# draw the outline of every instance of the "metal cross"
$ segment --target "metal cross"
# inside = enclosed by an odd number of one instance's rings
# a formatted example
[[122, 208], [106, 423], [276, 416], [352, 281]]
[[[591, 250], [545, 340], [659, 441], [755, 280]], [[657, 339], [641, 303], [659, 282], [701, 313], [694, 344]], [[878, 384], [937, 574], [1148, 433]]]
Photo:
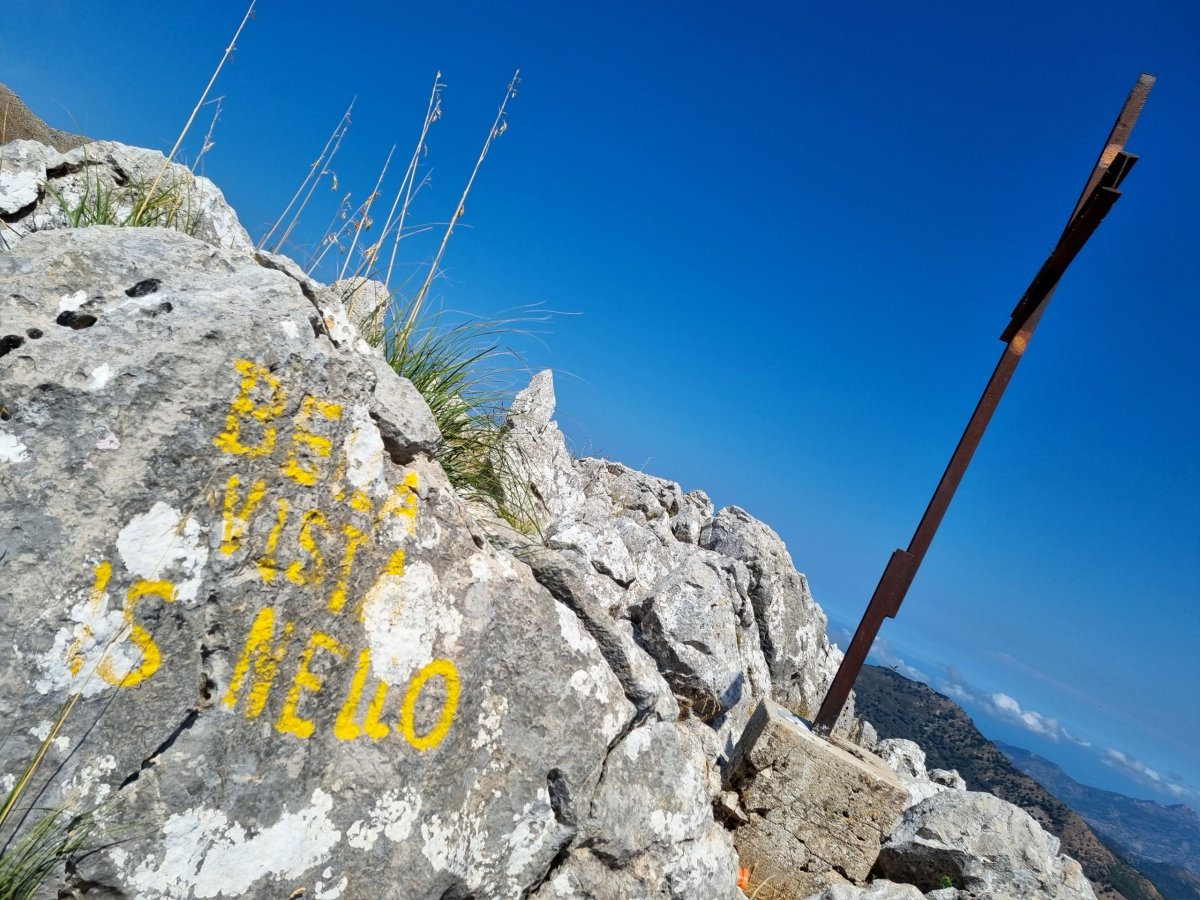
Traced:
[[1119, 198], [1118, 187], [1138, 159], [1123, 150], [1156, 78], [1142, 73], [1126, 101], [1058, 243], [1014, 309], [1010, 321], [1000, 338], [1007, 345], [917, 528], [907, 550], [896, 550], [888, 563], [813, 724], [818, 733], [829, 734], [839, 716], [885, 617], [895, 617], [987, 426], [1065, 270]]

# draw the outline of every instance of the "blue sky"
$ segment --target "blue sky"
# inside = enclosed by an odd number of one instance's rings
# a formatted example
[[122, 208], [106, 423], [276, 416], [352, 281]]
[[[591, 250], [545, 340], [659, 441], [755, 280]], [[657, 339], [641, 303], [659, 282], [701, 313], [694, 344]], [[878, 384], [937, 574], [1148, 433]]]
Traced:
[[[1142, 70], [1160, 77], [1128, 149], [1142, 157], [1120, 202], [1064, 279], [897, 620], [885, 624], [879, 658], [914, 669], [961, 699], [986, 732], [1054, 758], [1079, 780], [1156, 799], [1200, 804], [1200, 512], [1197, 221], [1200, 198], [1200, 6], [1175, 2], [1083, 2], [786, 4], [606, 3], [311, 4], [262, 0], [213, 92], [224, 97], [205, 167], [256, 237], [277, 217], [353, 96], [354, 120], [336, 162], [339, 194], [324, 189], [289, 249], [302, 258], [319, 239], [341, 193], [366, 196], [391, 145], [408, 157], [436, 71], [444, 73], [443, 118], [432, 128], [414, 222], [443, 222], [453, 210], [514, 68], [523, 80], [450, 246], [434, 296], [448, 307], [494, 316], [532, 302], [557, 311], [538, 340], [518, 341], [528, 367], [556, 369], [560, 422], [577, 452], [606, 455], [744, 507], [779, 531], [838, 631], [853, 628], [893, 548], [905, 545], [998, 356], [1007, 315], [1057, 238], [1123, 99]], [[82, 2], [9, 3], [0, 26], [0, 78], [56, 127], [169, 149], [245, 10], [243, 3]], [[429, 234], [401, 243], [400, 261], [413, 274], [433, 253]], [[183, 153], [194, 158], [213, 107], [207, 109]]]

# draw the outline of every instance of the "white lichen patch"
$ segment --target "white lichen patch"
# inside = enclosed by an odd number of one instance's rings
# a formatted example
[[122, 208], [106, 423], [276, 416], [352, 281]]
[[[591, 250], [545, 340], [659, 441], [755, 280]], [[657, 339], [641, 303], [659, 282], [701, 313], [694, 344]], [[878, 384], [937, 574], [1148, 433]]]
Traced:
[[[170, 816], [160, 829], [161, 855], [143, 860], [126, 878], [141, 898], [182, 897], [210, 898], [275, 895], [268, 889], [249, 889], [264, 877], [294, 879], [320, 864], [343, 836], [329, 817], [333, 804], [333, 796], [315, 788], [308, 806], [292, 813], [285, 808], [277, 821], [250, 834], [241, 823], [231, 822], [223, 811], [200, 806]], [[118, 861], [110, 851], [114, 864]]]
[[16, 775], [6, 773], [0, 776], [0, 795], [8, 796], [16, 785]]
[[571, 648], [577, 652], [590, 655], [599, 648], [594, 639], [583, 629], [577, 616], [570, 609], [560, 602], [554, 601], [558, 615], [560, 628], [563, 638]]
[[568, 682], [571, 688], [584, 697], [598, 701], [601, 714], [599, 718], [600, 731], [607, 743], [618, 735], [633, 713], [632, 705], [625, 699], [610, 669], [604, 663], [598, 663], [585, 669], [580, 669], [573, 673]]
[[90, 760], [81, 765], [72, 777], [63, 787], [63, 796], [66, 803], [78, 806], [85, 806], [85, 802], [97, 807], [108, 798], [114, 788], [107, 782], [117, 768], [116, 759], [111, 755], [104, 755]]
[[114, 373], [110, 365], [105, 363], [92, 370], [85, 386], [85, 390], [94, 391], [99, 390], [106, 386], [112, 378]]
[[120, 441], [117, 435], [109, 429], [104, 436], [97, 441], [95, 445], [96, 449], [107, 451], [115, 450], [120, 448]]
[[505, 696], [494, 693], [491, 689], [492, 681], [488, 678], [481, 687], [482, 698], [480, 714], [477, 721], [477, 731], [471, 747], [476, 750], [485, 747], [498, 748], [502, 733], [502, 725], [508, 713], [508, 700]]
[[[54, 723], [48, 720], [44, 720], [37, 725], [30, 729], [29, 734], [40, 742], [45, 742], [49, 736], [54, 727]], [[51, 746], [62, 755], [70, 749], [70, 739], [64, 736], [60, 736], [53, 739]]]
[[463, 623], [462, 615], [455, 606], [454, 600], [441, 586], [437, 574], [431, 565], [420, 561], [408, 563], [402, 576], [383, 574], [366, 594], [363, 605], [363, 622], [371, 652], [372, 671], [375, 677], [390, 684], [404, 684], [420, 668], [439, 656], [448, 656], [457, 646]]
[[524, 875], [538, 855], [546, 841], [555, 819], [548, 792], [543, 788], [539, 788], [536, 800], [525, 805], [521, 813], [514, 816], [515, 825], [507, 841], [509, 854], [505, 873], [511, 878]]
[[385, 450], [381, 436], [377, 427], [371, 419], [367, 407], [362, 404], [355, 404], [349, 417], [351, 428], [344, 441], [344, 452], [346, 463], [346, 478], [356, 488], [365, 490], [369, 487], [381, 485], [383, 480]]
[[549, 884], [553, 892], [552, 896], [558, 900], [575, 900], [581, 895], [576, 891], [577, 883], [573, 876], [568, 872], [564, 871], [559, 873]]
[[623, 745], [623, 751], [627, 758], [634, 762], [652, 743], [652, 734], [648, 728], [638, 728], [631, 732], [626, 738]]
[[59, 312], [76, 312], [87, 300], [87, 295], [83, 290], [79, 290], [71, 294], [61, 296], [59, 304]]
[[678, 843], [691, 836], [691, 820], [686, 814], [658, 809], [654, 809], [650, 815], [650, 823], [653, 830], [659, 837], [671, 843]]
[[[316, 881], [314, 887], [314, 894], [315, 900], [339, 900], [349, 883], [348, 876], [343, 875], [336, 884], [326, 885], [325, 881]], [[326, 868], [322, 873], [323, 878], [329, 879], [333, 877], [331, 868]]]
[[456, 811], [443, 818], [437, 814], [421, 824], [422, 852], [429, 864], [437, 871], [448, 871], [464, 879], [472, 891], [479, 890], [492, 859], [485, 849], [490, 841], [480, 815]]
[[15, 463], [21, 463], [29, 460], [29, 454], [27, 448], [17, 436], [5, 431], [0, 431], [0, 462]]
[[375, 803], [366, 820], [356, 820], [347, 830], [347, 841], [352, 848], [368, 852], [381, 834], [393, 843], [401, 843], [409, 838], [421, 810], [421, 798], [412, 788], [386, 791]]
[[279, 323], [280, 329], [285, 336], [292, 339], [297, 339], [299, 336], [299, 329], [296, 323], [290, 320], [286, 320]]
[[37, 657], [37, 667], [42, 675], [34, 681], [34, 688], [41, 694], [68, 689], [80, 691], [85, 698], [99, 694], [140, 666], [142, 661], [140, 652], [126, 642], [130, 630], [121, 610], [108, 609], [108, 592], [94, 598], [85, 590], [75, 593], [76, 601], [70, 608], [71, 623], [58, 630], [49, 649]]
[[208, 549], [202, 538], [202, 529], [193, 516], [183, 514], [162, 501], [158, 501], [147, 512], [133, 518], [120, 532], [117, 539], [117, 549], [129, 573], [148, 580], [170, 580], [175, 583], [177, 600], [186, 605], [193, 603], [200, 586], [204, 567], [208, 557]]

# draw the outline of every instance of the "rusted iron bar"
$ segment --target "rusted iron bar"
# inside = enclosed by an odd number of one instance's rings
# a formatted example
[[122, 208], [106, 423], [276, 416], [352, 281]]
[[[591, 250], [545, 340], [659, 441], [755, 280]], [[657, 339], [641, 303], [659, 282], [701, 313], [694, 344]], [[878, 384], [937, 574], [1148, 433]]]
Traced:
[[1056, 246], [1019, 301], [1000, 339], [1007, 344], [916, 530], [907, 550], [894, 551], [815, 719], [814, 730], [828, 735], [836, 722], [885, 618], [895, 617], [989, 423], [1064, 272], [1121, 195], [1117, 188], [1138, 159], [1123, 150], [1156, 78], [1143, 73], [1129, 95]]

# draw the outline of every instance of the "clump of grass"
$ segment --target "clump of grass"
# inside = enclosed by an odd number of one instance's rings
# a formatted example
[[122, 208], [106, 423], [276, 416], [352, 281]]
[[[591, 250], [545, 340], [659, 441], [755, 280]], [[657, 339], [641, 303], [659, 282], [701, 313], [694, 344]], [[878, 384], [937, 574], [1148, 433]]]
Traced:
[[126, 227], [156, 227], [169, 228], [188, 234], [194, 234], [199, 224], [199, 214], [196, 208], [194, 186], [181, 177], [162, 184], [158, 182], [149, 185], [140, 180], [121, 186], [104, 178], [87, 174], [85, 169], [82, 192], [78, 199], [69, 199], [61, 192], [48, 188], [65, 214], [69, 226], [75, 228], [103, 225]]
[[[492, 143], [507, 129], [506, 111], [519, 83], [519, 69], [506, 87], [504, 98], [422, 283], [410, 300], [392, 303], [385, 316], [382, 333], [376, 336], [393, 371], [410, 380], [428, 403], [443, 439], [435, 455], [450, 481], [467, 500], [481, 504], [519, 533], [532, 534], [538, 527], [533, 501], [513, 449], [507, 445], [505, 424], [513, 393], [499, 383], [500, 359], [512, 353], [503, 345], [526, 321], [544, 321], [544, 317], [525, 316], [503, 319], [464, 319], [448, 322], [440, 311], [430, 313], [426, 304], [451, 236], [465, 210], [466, 201]], [[418, 143], [380, 239], [367, 250], [363, 260], [373, 264], [390, 228], [395, 225], [392, 261], [413, 194], [417, 161], [430, 125], [440, 116], [440, 72], [434, 86]], [[391, 278], [391, 260], [385, 278]]]
[[[27, 900], [34, 897], [41, 885], [71, 857], [90, 843], [97, 830], [97, 824], [91, 812], [71, 812], [62, 807], [43, 809], [32, 806], [21, 807], [20, 800], [28, 789], [67, 717], [78, 701], [80, 694], [74, 692], [62, 706], [51, 728], [0, 806], [0, 900]], [[33, 823], [26, 828], [21, 826], [33, 816]]]
[[429, 406], [443, 438], [434, 456], [459, 494], [470, 502], [480, 504], [510, 527], [526, 535], [537, 531], [537, 520], [529, 490], [507, 443], [505, 424], [512, 395], [503, 382], [507, 369], [499, 360], [513, 354], [503, 343], [526, 322], [544, 320], [542, 316], [529, 315], [497, 320], [467, 318], [451, 322], [441, 311], [410, 319], [403, 310], [394, 310], [395, 322], [378, 338], [390, 367], [413, 384]]

